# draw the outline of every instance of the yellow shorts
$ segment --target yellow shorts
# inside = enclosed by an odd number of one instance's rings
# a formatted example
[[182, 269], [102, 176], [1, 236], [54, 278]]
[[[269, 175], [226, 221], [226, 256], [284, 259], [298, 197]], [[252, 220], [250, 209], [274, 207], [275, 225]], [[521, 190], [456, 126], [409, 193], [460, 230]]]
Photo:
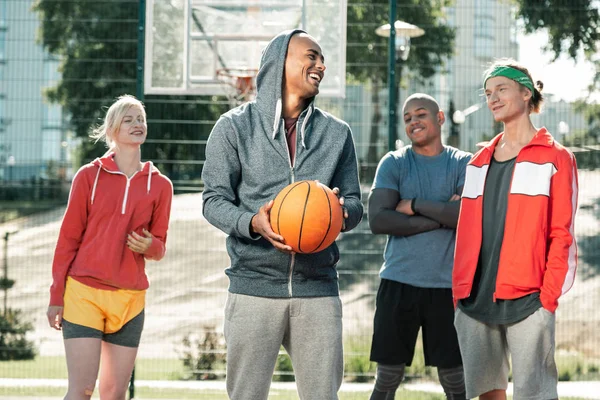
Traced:
[[[143, 323], [143, 313], [145, 305], [145, 290], [128, 290], [124, 289], [112, 290], [97, 289], [83, 284], [68, 276], [66, 283], [64, 299], [63, 330], [68, 326], [69, 331], [73, 326], [77, 328], [90, 328], [103, 334], [113, 334], [118, 332], [129, 322], [135, 319], [139, 321], [141, 315], [142, 325], [136, 323], [140, 336]], [[87, 335], [78, 335], [73, 337], [90, 337]], [[69, 338], [68, 332], [64, 332], [65, 338]]]

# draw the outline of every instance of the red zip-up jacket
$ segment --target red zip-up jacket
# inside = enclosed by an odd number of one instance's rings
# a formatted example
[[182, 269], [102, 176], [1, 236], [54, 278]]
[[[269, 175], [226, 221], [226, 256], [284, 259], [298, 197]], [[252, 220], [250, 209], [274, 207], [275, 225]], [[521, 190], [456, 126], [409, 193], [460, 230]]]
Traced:
[[[574, 221], [577, 205], [578, 187], [576, 161], [572, 153], [555, 141], [545, 128], [541, 128], [527, 145], [523, 147], [517, 156], [508, 197], [504, 234], [500, 255], [494, 299], [516, 299], [531, 293], [540, 292], [540, 300], [545, 309], [554, 312], [558, 305], [558, 298], [570, 289], [574, 281], [577, 263], [577, 251], [574, 234]], [[455, 303], [469, 297], [478, 263], [482, 239], [482, 210], [487, 171], [496, 146], [503, 134], [500, 134], [473, 156], [467, 167], [457, 231], [453, 276], [453, 294]]]
[[[164, 256], [173, 190], [171, 181], [149, 162], [145, 162], [142, 169], [129, 178], [119, 170], [114, 160], [114, 153], [105, 156], [81, 167], [74, 177], [54, 256], [52, 271], [53, 281], [50, 291], [50, 306], [62, 306], [66, 280], [67, 276], [94, 288], [113, 290], [122, 289], [145, 290], [149, 285], [145, 270], [145, 259], [160, 260]], [[127, 235], [133, 231], [144, 237], [143, 228], [153, 235], [151, 246], [145, 254], [134, 252], [127, 247]]]

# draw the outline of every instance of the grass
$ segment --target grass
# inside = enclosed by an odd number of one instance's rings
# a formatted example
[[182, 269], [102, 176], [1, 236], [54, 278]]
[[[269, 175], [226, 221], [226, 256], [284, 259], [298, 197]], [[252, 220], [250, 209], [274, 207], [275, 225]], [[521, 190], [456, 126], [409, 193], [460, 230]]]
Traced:
[[[64, 357], [57, 356], [53, 357], [46, 356], [42, 357], [38, 357], [34, 360], [22, 361], [0, 361], [0, 377], [5, 378], [14, 378], [21, 379], [25, 378], [40, 379], [67, 379], [67, 374], [66, 365]], [[170, 359], [138, 359], [136, 362], [136, 379], [143, 380], [179, 380], [186, 374], [181, 361], [177, 359], [168, 358]]]
[[[64, 357], [60, 356], [51, 357], [46, 356], [27, 361], [0, 361], [0, 378], [67, 379], [67, 374]], [[361, 336], [347, 337], [344, 343], [346, 382], [368, 382], [372, 383], [376, 365], [368, 360], [370, 342]], [[561, 381], [600, 380], [600, 360], [573, 353], [566, 353], [558, 351], [556, 357]], [[181, 360], [173, 358], [157, 359], [139, 358], [136, 363], [136, 380], [181, 380], [190, 375], [185, 369]], [[193, 389], [151, 388], [139, 386], [136, 389], [136, 399], [194, 399], [227, 400], [227, 395], [223, 390], [207, 389], [201, 390]], [[9, 396], [36, 398], [47, 397], [62, 398], [66, 389], [58, 387], [0, 387], [0, 397]], [[412, 377], [437, 381], [435, 368], [425, 367], [420, 339], [419, 338], [412, 366], [406, 370], [407, 381]], [[405, 400], [443, 400], [444, 396], [438, 394], [400, 390], [396, 397]], [[295, 390], [272, 389], [269, 399], [298, 400]], [[340, 393], [340, 400], [363, 400], [370, 396], [370, 384], [365, 391]], [[564, 398], [570, 400], [585, 400], [577, 398]]]
[[[63, 379], [67, 377], [64, 357], [49, 357], [45, 356], [29, 361], [6, 361], [0, 362], [0, 377], [4, 378]], [[176, 359], [139, 359], [136, 363], [136, 380], [178, 380], [185, 376], [185, 371], [180, 360]], [[224, 391], [211, 389], [200, 390], [194, 389], [172, 389], [152, 388], [137, 386], [136, 391], [136, 399], [187, 399], [226, 400], [227, 396]], [[556, 356], [561, 375], [568, 374], [577, 380], [587, 375], [591, 379], [597, 379], [597, 363], [587, 358], [570, 354]], [[36, 398], [51, 397], [62, 398], [65, 392], [65, 388], [55, 387], [0, 387], [0, 398], [8, 396]], [[443, 400], [445, 396], [438, 394], [403, 390], [399, 390], [396, 397], [405, 400]], [[270, 399], [287, 400], [297, 400], [298, 396], [294, 390], [271, 389]], [[428, 376], [418, 350], [415, 355], [415, 361], [412, 368], [407, 371], [407, 375], [415, 375]], [[340, 400], [363, 400], [370, 395], [370, 389], [363, 391], [340, 393]], [[372, 373], [373, 365], [358, 360], [361, 356], [356, 355], [354, 362], [352, 356], [347, 356], [347, 365], [360, 363], [363, 372]], [[363, 344], [359, 342], [347, 343], [346, 350], [351, 354], [364, 354]], [[586, 400], [579, 398], [563, 398], [567, 400]], [[428, 368], [428, 373], [435, 373], [435, 369]], [[94, 399], [98, 399], [97, 390]], [[350, 377], [346, 380], [357, 380]]]
[[[61, 379], [67, 379], [66, 365], [64, 357], [58, 356], [42, 356], [34, 360], [22, 361], [0, 361], [0, 377], [6, 378]], [[600, 380], [600, 360], [573, 353], [565, 354], [558, 351], [556, 358], [561, 381], [579, 381]], [[356, 382], [372, 382], [376, 364], [368, 361], [369, 345], [363, 341], [349, 339], [345, 343], [345, 371], [347, 375], [346, 380]], [[155, 359], [140, 358], [136, 362], [136, 380], [181, 380], [190, 375], [184, 368], [181, 360], [173, 358]], [[406, 378], [415, 377], [437, 381], [435, 368], [425, 367], [419, 339], [412, 366], [406, 370]]]
[[[364, 340], [365, 335], [347, 336], [344, 342], [345, 371], [347, 381], [362, 382], [367, 382], [372, 381], [376, 371], [376, 363], [370, 361], [369, 358], [371, 343], [369, 336], [369, 340]], [[432, 379], [437, 380], [437, 374], [436, 369], [426, 366], [423, 353], [421, 333], [419, 333], [415, 349], [412, 365], [406, 369], [405, 375], [408, 381], [413, 378], [422, 379]]]
[[[153, 399], [183, 399], [228, 400], [228, 396], [224, 391], [214, 390], [191, 390], [136, 388], [136, 400]], [[0, 388], [0, 396], [16, 396], [40, 398], [41, 397], [54, 397], [59, 398], [65, 395], [65, 390], [62, 388], [39, 387], [31, 388], [26, 388]], [[401, 398], [404, 400], [444, 400], [444, 395], [421, 392], [400, 390], [397, 393], [397, 398]], [[290, 390], [279, 390], [271, 389], [269, 399], [286, 400], [297, 400], [298, 398], [296, 391]], [[341, 393], [339, 395], [340, 400], [363, 400], [370, 395], [370, 391], [359, 392]], [[94, 399], [98, 399], [98, 392], [96, 389]]]
[[[226, 392], [217, 390], [189, 390], [136, 388], [136, 400], [167, 399], [177, 399], [186, 400], [190, 399], [209, 400], [228, 400]], [[40, 387], [28, 388], [22, 387], [4, 388], [0, 387], [0, 398], [7, 396], [30, 398], [54, 397], [58, 399], [64, 396], [65, 390], [61, 388], [47, 387]], [[424, 392], [401, 390], [396, 393], [396, 399], [409, 400], [445, 400], [443, 395]], [[298, 396], [296, 392], [291, 390], [277, 390], [271, 389], [269, 399], [286, 400], [297, 400]], [[358, 391], [356, 392], [339, 392], [339, 400], [364, 400], [370, 395], [370, 391]], [[589, 400], [577, 397], [561, 397], [562, 400]], [[98, 391], [96, 390], [93, 399], [98, 399]], [[508, 399], [512, 399], [511, 395]]]
[[46, 211], [57, 207], [66, 204], [66, 200], [45, 200], [41, 199], [36, 201], [26, 200], [12, 201], [0, 200], [0, 223], [2, 223], [39, 212]]
[[600, 360], [582, 356], [576, 353], [563, 353], [559, 351], [556, 355], [556, 361], [559, 372], [559, 381], [583, 381], [600, 380]]

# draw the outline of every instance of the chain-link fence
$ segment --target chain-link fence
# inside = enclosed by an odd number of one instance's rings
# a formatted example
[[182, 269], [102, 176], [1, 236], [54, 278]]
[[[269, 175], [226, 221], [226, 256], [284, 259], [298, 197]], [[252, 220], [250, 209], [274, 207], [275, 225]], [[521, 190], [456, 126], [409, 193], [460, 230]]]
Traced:
[[[0, 331], [1, 360], [27, 359], [35, 354], [35, 362], [0, 361], [6, 378], [65, 378], [62, 336], [48, 327], [46, 316], [53, 254], [73, 174], [83, 164], [106, 151], [100, 144], [93, 145], [85, 136], [117, 95], [137, 92], [138, 76], [139, 0], [0, 0], [0, 232], [2, 236], [4, 319]], [[204, 221], [201, 210], [201, 174], [207, 138], [216, 119], [230, 107], [226, 97], [147, 95], [144, 99], [148, 116], [148, 139], [143, 147], [143, 159], [152, 160], [175, 186], [167, 255], [160, 263], [148, 262], [146, 267], [151, 284], [147, 297], [146, 322], [136, 370], [138, 380], [222, 379], [224, 374], [223, 310], [229, 281], [223, 271], [228, 265], [224, 234]], [[502, 128], [494, 123], [482, 97], [481, 74], [493, 57], [520, 57], [523, 53], [522, 33], [524, 28], [513, 3], [497, 0], [458, 0], [448, 5], [441, 2], [398, 2], [398, 17], [413, 21], [430, 34], [413, 40], [408, 58], [396, 61], [398, 105], [410, 94], [419, 91], [435, 96], [446, 113], [443, 135], [445, 142], [473, 153], [478, 142], [491, 139]], [[580, 167], [580, 205], [576, 222], [580, 261], [576, 284], [558, 308], [557, 343], [561, 380], [600, 379], [600, 336], [597, 329], [600, 319], [600, 242], [598, 238], [600, 213], [600, 151], [597, 107], [559, 93], [547, 93], [544, 113], [533, 118], [536, 125], [545, 126], [575, 153]], [[345, 98], [318, 98], [317, 105], [348, 122], [352, 129], [359, 159], [363, 198], [366, 203], [375, 168], [391, 142], [398, 146], [406, 142], [402, 121], [398, 121], [395, 137], [390, 137], [388, 123], [387, 40], [374, 35], [375, 28], [387, 22], [388, 1], [364, 2], [349, 0], [347, 16], [347, 81]], [[339, 237], [341, 260], [337, 267], [344, 309], [345, 381], [372, 382], [375, 367], [369, 360], [373, 315], [385, 237], [371, 234], [366, 219], [354, 230]], [[283, 352], [276, 366], [275, 380], [294, 379], [289, 362]], [[419, 357], [407, 375], [428, 378], [433, 374]], [[183, 2], [174, 0], [170, 4], [177, 8]], [[529, 50], [541, 53], [540, 45]]]

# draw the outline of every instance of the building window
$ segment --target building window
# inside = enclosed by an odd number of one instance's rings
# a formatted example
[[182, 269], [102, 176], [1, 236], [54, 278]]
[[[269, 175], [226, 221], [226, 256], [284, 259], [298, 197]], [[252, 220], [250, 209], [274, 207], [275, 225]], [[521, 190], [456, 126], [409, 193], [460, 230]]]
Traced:
[[0, 28], [0, 64], [3, 64], [5, 60], [6, 42], [6, 30], [4, 30]]
[[511, 17], [510, 21], [514, 21], [510, 24], [510, 39], [511, 43], [517, 44], [518, 42], [519, 27], [518, 24], [519, 19], [517, 15], [518, 11], [516, 7], [511, 7], [510, 9], [510, 13]]
[[6, 0], [0, 0], [0, 80], [4, 79], [2, 78], [3, 70], [2, 65], [5, 61], [6, 41], [6, 31], [7, 27], [6, 12]]
[[0, 28], [5, 28], [6, 24], [6, 0], [0, 0]]
[[62, 131], [59, 129], [43, 129], [42, 134], [43, 145], [42, 148], [42, 161], [61, 160], [61, 147], [60, 145], [62, 137]]
[[475, 0], [474, 19], [475, 19], [474, 36], [475, 56], [482, 58], [490, 58], [494, 56], [495, 36], [494, 38], [495, 20], [493, 13], [494, 11], [494, 5], [492, 1], [488, 0]]
[[[43, 110], [43, 128], [60, 128], [62, 125], [62, 109], [60, 105], [56, 104], [51, 104], [45, 103]], [[50, 58], [44, 59], [43, 74], [44, 86], [47, 87], [55, 86], [60, 79], [60, 73], [58, 72], [59, 64], [58, 60]]]

